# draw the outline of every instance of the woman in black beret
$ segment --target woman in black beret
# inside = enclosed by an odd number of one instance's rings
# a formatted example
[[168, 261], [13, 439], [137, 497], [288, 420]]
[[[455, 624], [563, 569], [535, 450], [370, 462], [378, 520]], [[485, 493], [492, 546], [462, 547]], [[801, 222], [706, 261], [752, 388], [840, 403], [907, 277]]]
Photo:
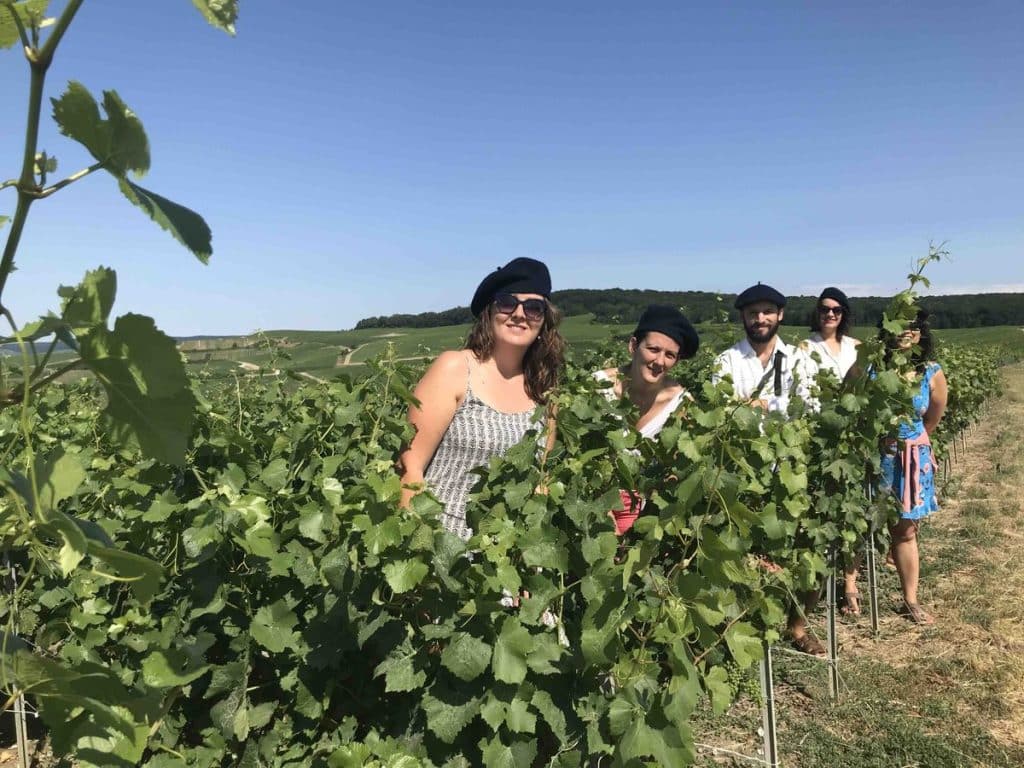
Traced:
[[[654, 438], [672, 415], [690, 396], [679, 382], [669, 377], [669, 371], [679, 360], [694, 357], [699, 347], [698, 334], [686, 317], [676, 308], [665, 305], [651, 305], [645, 310], [628, 342], [630, 361], [626, 366], [599, 371], [594, 376], [600, 381], [610, 381], [613, 385], [605, 391], [609, 398], [625, 398], [638, 407], [640, 416], [634, 426], [644, 437]], [[620, 536], [633, 525], [643, 504], [629, 491], [621, 491], [623, 509], [612, 510], [617, 532]]]
[[401, 458], [404, 505], [425, 485], [445, 506], [443, 525], [466, 540], [472, 533], [465, 520], [466, 500], [477, 477], [472, 471], [520, 442], [529, 430], [539, 428], [538, 407], [544, 404], [563, 366], [564, 342], [557, 329], [561, 317], [549, 301], [551, 282], [547, 266], [533, 259], [517, 258], [486, 276], [476, 290], [470, 306], [476, 319], [463, 350], [443, 352], [431, 365], [414, 390], [420, 405], [410, 408], [409, 418], [417, 433]]
[[817, 353], [822, 368], [829, 368], [841, 381], [856, 361], [857, 347], [861, 342], [849, 335], [853, 319], [849, 300], [842, 291], [834, 287], [829, 287], [824, 289], [818, 298], [811, 320], [812, 336], [801, 345], [808, 353]]
[[[808, 354], [815, 355], [821, 368], [831, 370], [841, 382], [856, 362], [857, 348], [861, 342], [849, 335], [853, 319], [849, 299], [838, 287], [826, 287], [819, 296], [811, 320], [812, 336], [800, 345]], [[853, 616], [860, 616], [860, 594], [857, 587], [856, 578], [859, 561], [846, 564], [844, 571], [844, 603], [841, 609], [842, 613]]]

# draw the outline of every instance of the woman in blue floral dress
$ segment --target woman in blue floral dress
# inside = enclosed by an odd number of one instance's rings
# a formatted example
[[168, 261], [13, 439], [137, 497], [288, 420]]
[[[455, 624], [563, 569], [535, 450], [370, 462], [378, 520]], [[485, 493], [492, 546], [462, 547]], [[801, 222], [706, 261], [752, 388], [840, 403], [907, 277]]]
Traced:
[[900, 520], [890, 528], [893, 558], [900, 578], [903, 597], [903, 614], [917, 624], [933, 624], [933, 618], [919, 605], [917, 594], [920, 566], [917, 538], [918, 521], [938, 510], [934, 480], [935, 467], [929, 438], [942, 418], [947, 402], [947, 381], [940, 365], [932, 360], [933, 342], [925, 311], [920, 311], [916, 320], [897, 340], [901, 349], [915, 348], [912, 359], [916, 366], [911, 375], [919, 387], [912, 399], [916, 418], [900, 425], [899, 437], [883, 455], [881, 465], [883, 487], [896, 496], [902, 507]]

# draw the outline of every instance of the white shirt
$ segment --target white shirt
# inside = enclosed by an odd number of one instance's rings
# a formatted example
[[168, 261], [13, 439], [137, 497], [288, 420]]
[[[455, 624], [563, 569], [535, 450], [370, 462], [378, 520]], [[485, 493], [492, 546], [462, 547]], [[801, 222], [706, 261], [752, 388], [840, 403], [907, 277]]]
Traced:
[[857, 355], [857, 345], [851, 337], [843, 336], [840, 341], [840, 350], [838, 356], [833, 355], [831, 350], [819, 333], [815, 333], [801, 344], [801, 348], [810, 353], [817, 352], [820, 359], [820, 368], [832, 370], [841, 382], [856, 361]]
[[[641, 428], [637, 429], [644, 438], [653, 439], [659, 434], [671, 415], [675, 412], [687, 395], [686, 389], [681, 389], [671, 400], [667, 402], [657, 414]], [[603, 394], [609, 401], [614, 402], [618, 399], [614, 391], [614, 386], [603, 390]], [[604, 370], [595, 372], [594, 378], [600, 381], [613, 381]]]
[[[715, 359], [712, 370], [712, 380], [715, 384], [727, 375], [731, 376], [735, 397], [742, 400], [750, 400], [762, 383], [758, 397], [766, 401], [769, 412], [786, 413], [790, 399], [794, 396], [801, 398], [813, 406], [814, 402], [810, 395], [810, 386], [817, 368], [806, 352], [787, 344], [776, 335], [775, 344], [767, 367], [763, 366], [757, 354], [746, 338], [723, 352]], [[781, 373], [781, 394], [776, 395], [774, 385], [774, 359], [779, 352]]]

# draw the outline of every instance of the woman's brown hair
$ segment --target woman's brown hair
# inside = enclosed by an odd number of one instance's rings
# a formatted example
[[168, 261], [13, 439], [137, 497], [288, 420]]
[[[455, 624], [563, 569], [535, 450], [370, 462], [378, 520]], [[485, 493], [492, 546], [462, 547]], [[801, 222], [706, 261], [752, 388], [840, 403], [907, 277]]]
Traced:
[[[550, 302], [546, 302], [543, 324], [538, 336], [528, 348], [523, 359], [523, 364], [526, 392], [533, 401], [540, 403], [546, 403], [548, 393], [556, 384], [564, 362], [566, 344], [558, 329], [561, 319], [561, 312]], [[477, 318], [467, 337], [465, 348], [473, 352], [479, 361], [489, 359], [493, 353], [495, 344], [492, 321], [495, 313], [494, 305], [490, 302]]]

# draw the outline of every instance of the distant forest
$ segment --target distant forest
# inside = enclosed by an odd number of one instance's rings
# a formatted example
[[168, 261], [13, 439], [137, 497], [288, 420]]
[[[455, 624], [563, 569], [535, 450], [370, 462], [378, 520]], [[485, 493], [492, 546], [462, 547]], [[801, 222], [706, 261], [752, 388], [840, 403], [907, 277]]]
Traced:
[[[551, 300], [567, 316], [594, 313], [596, 322], [633, 324], [647, 305], [656, 303], [677, 306], [694, 322], [734, 320], [738, 317], [732, 306], [736, 295], [694, 291], [666, 291], [615, 289], [575, 289], [553, 292]], [[1002, 325], [1024, 325], [1024, 293], [989, 293], [923, 297], [921, 303], [931, 314], [932, 326], [936, 328], [961, 328]], [[371, 317], [358, 321], [355, 329], [410, 327], [416, 328], [446, 326], [473, 322], [469, 307], [455, 307], [444, 311]], [[875, 326], [889, 301], [889, 297], [852, 297], [851, 302], [854, 325]], [[809, 322], [816, 300], [813, 296], [789, 297], [785, 317], [786, 325], [800, 325]]]

